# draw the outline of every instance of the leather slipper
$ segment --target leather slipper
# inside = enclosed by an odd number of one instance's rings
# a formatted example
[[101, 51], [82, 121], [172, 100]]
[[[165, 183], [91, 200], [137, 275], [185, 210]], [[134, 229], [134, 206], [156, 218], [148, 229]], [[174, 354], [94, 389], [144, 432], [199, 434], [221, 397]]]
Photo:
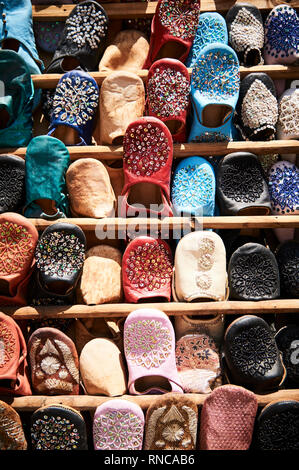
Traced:
[[15, 155], [1, 155], [0, 166], [0, 213], [9, 212], [20, 212], [25, 203], [25, 160]]
[[298, 275], [299, 261], [299, 242], [295, 240], [288, 240], [277, 247], [275, 254], [279, 269], [280, 279], [281, 295], [287, 298], [299, 298], [299, 279]]
[[22, 450], [27, 450], [27, 443], [22, 424], [19, 414], [15, 410], [15, 409], [8, 404], [0, 400], [0, 450], [6, 450], [10, 451], [15, 450], [19, 451]]

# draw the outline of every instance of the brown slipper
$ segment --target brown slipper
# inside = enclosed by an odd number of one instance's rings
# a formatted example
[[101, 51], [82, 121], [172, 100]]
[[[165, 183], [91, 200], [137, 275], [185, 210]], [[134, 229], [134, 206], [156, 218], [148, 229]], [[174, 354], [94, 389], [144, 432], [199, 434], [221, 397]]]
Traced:
[[11, 406], [4, 402], [0, 400], [0, 450], [27, 450], [27, 444], [23, 429], [21, 420], [19, 414]]

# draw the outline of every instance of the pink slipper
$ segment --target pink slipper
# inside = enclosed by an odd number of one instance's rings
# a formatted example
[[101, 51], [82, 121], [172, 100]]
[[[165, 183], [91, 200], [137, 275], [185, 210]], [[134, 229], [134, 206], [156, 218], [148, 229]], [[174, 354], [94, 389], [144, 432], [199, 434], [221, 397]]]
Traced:
[[142, 450], [144, 427], [144, 415], [142, 410], [139, 405], [120, 399], [116, 399], [108, 401], [97, 407], [93, 420], [93, 441], [95, 450]]
[[175, 354], [175, 338], [173, 326], [168, 317], [164, 312], [156, 309], [149, 309], [145, 308], [136, 310], [128, 315], [124, 325], [124, 345], [125, 355], [128, 367], [129, 377], [128, 383], [129, 393], [135, 395], [172, 392], [183, 392], [176, 365]]

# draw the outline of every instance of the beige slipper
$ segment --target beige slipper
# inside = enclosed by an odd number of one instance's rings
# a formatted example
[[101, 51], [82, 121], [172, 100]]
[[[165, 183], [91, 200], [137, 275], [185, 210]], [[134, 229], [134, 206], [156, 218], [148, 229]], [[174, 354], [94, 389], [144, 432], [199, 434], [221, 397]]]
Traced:
[[132, 72], [122, 71], [116, 71], [108, 75], [104, 80], [101, 87], [99, 107], [100, 107], [100, 144], [117, 145], [122, 145], [123, 137], [128, 126], [132, 122], [143, 116], [145, 104], [145, 89], [142, 79]]
[[99, 71], [103, 72], [124, 70], [132, 72], [136, 72], [142, 68], [147, 56], [149, 48], [149, 44], [145, 36], [142, 32], [135, 30], [125, 30], [119, 32], [116, 36], [112, 44], [107, 47], [99, 64]]
[[83, 217], [100, 218], [113, 216], [114, 214], [116, 199], [107, 170], [103, 164], [98, 160], [91, 158], [83, 158], [73, 162], [69, 167], [66, 173], [66, 180], [69, 196], [70, 206], [71, 212], [74, 217]]

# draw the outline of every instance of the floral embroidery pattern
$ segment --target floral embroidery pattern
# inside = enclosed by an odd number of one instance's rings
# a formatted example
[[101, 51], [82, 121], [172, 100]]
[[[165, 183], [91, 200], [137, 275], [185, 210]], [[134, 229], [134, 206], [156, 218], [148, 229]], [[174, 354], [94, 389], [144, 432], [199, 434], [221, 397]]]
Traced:
[[142, 447], [143, 425], [141, 419], [131, 412], [126, 410], [112, 410], [100, 416], [95, 419], [93, 427], [93, 432], [96, 449], [107, 450], [117, 450], [121, 449], [128, 450], [138, 450]]
[[163, 0], [160, 5], [158, 14], [162, 25], [168, 28], [170, 33], [174, 36], [183, 39], [187, 39], [191, 38], [195, 35], [200, 13], [200, 3], [196, 0]]
[[225, 26], [216, 18], [211, 17], [207, 17], [201, 18], [200, 16], [192, 48], [192, 55], [191, 60], [190, 67], [193, 67], [198, 56], [202, 48], [211, 43], [217, 42], [224, 43], [226, 39], [226, 35]]
[[0, 224], [0, 275], [7, 275], [16, 273], [22, 270], [25, 266], [29, 265], [29, 258], [31, 259], [33, 255], [35, 246], [34, 245], [32, 236], [25, 227], [15, 223], [9, 222]]
[[5, 323], [1, 321], [0, 324], [0, 369], [4, 367], [11, 359], [13, 356], [16, 349], [16, 340], [14, 336], [10, 330], [5, 324]]
[[214, 198], [215, 184], [214, 178], [212, 172], [204, 165], [189, 165], [177, 171], [174, 178], [172, 188], [172, 201], [175, 206], [188, 208], [191, 207], [195, 209], [199, 207], [205, 206]]
[[247, 203], [254, 202], [259, 199], [263, 192], [264, 186], [263, 176], [256, 163], [249, 159], [247, 160], [241, 160], [233, 162], [223, 166], [223, 169], [221, 175], [221, 190], [226, 197], [237, 202]]

